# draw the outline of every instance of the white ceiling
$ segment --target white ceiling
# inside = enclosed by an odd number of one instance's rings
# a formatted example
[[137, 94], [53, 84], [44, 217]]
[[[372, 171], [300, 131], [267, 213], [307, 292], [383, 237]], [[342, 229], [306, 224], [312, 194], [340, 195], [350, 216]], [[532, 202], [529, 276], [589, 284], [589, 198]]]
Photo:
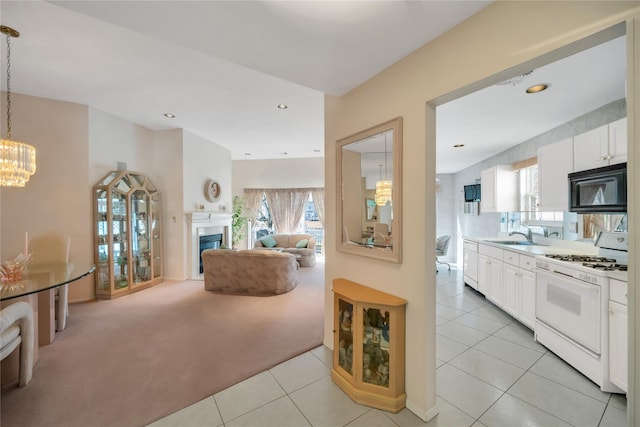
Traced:
[[[74, 2], [2, 1], [0, 5], [1, 22], [21, 32], [20, 38], [11, 40], [12, 92], [89, 105], [154, 130], [182, 128], [230, 149], [233, 159], [320, 157], [324, 155], [323, 93], [340, 96], [488, 5], [491, 1], [199, 1], [79, 1]], [[528, 104], [511, 104], [524, 87], [499, 86], [438, 107], [438, 174], [456, 171], [601, 105], [624, 96], [624, 71], [610, 65], [618, 59], [594, 59], [597, 63], [569, 67], [569, 79], [559, 80], [554, 73], [560, 71], [537, 69], [526, 81], [547, 81], [552, 89], [527, 99]], [[600, 89], [608, 94], [586, 97], [584, 87], [601, 87], [588, 78], [617, 83]], [[452, 153], [449, 146], [459, 142], [466, 143], [465, 151]], [[577, 94], [569, 91], [576, 82], [582, 82]], [[280, 102], [290, 106], [285, 111], [275, 108]], [[177, 115], [173, 120], [163, 117], [166, 112]], [[3, 68], [7, 49], [2, 42]], [[18, 138], [20, 130], [14, 126], [13, 134]], [[7, 88], [3, 70], [2, 87]]]

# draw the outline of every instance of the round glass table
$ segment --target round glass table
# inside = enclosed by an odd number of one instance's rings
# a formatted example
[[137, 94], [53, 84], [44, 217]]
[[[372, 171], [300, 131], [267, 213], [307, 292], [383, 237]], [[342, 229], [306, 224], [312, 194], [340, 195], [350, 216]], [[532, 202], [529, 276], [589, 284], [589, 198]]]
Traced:
[[30, 268], [29, 266], [23, 271], [21, 280], [9, 281], [0, 280], [0, 301], [3, 301], [24, 296], [43, 291], [74, 282], [94, 272], [96, 266], [92, 264], [74, 263], [52, 263], [50, 264], [39, 264], [35, 267]]

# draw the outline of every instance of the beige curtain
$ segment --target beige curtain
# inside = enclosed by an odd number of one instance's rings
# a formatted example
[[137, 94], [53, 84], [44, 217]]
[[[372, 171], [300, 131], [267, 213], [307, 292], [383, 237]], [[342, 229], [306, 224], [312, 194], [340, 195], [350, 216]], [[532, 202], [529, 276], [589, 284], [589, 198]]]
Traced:
[[269, 206], [274, 228], [276, 233], [285, 234], [289, 234], [295, 232], [304, 213], [305, 205], [309, 197], [309, 189], [271, 189], [265, 191], [266, 198]]
[[311, 190], [311, 194], [316, 210], [319, 220], [324, 229], [325, 208], [324, 207], [324, 188], [315, 188]]
[[245, 207], [245, 216], [249, 218], [254, 224], [256, 220], [261, 207], [264, 190], [262, 189], [244, 189]]

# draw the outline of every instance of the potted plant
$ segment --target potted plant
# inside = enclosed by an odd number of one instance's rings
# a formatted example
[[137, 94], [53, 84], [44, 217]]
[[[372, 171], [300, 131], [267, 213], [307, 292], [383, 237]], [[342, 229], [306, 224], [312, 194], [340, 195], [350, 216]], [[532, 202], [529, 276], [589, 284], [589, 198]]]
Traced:
[[232, 204], [232, 245], [235, 249], [240, 241], [244, 239], [246, 235], [248, 218], [242, 215], [245, 208], [245, 201], [243, 197], [237, 195], [233, 197]]

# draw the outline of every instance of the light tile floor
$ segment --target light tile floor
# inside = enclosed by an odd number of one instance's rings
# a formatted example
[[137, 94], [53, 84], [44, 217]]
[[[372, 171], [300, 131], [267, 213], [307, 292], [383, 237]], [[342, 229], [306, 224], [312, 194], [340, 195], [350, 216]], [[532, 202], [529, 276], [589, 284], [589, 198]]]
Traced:
[[324, 347], [319, 347], [248, 379], [154, 423], [152, 427], [257, 426], [436, 426], [440, 427], [571, 426], [626, 426], [626, 401], [625, 396], [601, 392], [598, 387], [560, 359], [533, 340], [533, 333], [487, 301], [479, 294], [463, 285], [461, 271], [441, 268], [437, 278], [437, 401], [439, 415], [426, 424], [408, 410], [393, 414], [356, 404], [330, 380], [331, 351]]

